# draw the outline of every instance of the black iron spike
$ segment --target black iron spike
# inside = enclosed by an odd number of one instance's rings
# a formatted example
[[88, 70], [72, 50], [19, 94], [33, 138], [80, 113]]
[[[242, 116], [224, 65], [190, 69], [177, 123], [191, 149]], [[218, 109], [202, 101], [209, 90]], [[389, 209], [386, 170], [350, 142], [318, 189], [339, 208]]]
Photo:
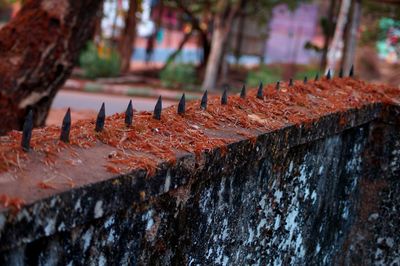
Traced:
[[221, 105], [226, 105], [228, 101], [227, 93], [227, 89], [225, 86], [221, 99]]
[[261, 82], [260, 81], [257, 93], [257, 96], [255, 96], [259, 99], [263, 99], [263, 83]]
[[161, 120], [162, 103], [162, 98], [163, 97], [159, 96], [158, 100], [155, 106], [153, 116], [154, 119]]
[[101, 132], [103, 130], [105, 121], [105, 103], [103, 102], [98, 114], [96, 121], [96, 125], [95, 130], [97, 132]]
[[30, 150], [30, 142], [32, 134], [33, 126], [33, 111], [31, 110], [29, 110], [28, 114], [25, 119], [23, 126], [22, 135], [21, 145], [23, 150], [27, 152]]
[[69, 107], [63, 119], [61, 130], [60, 139], [62, 141], [65, 143], [69, 143], [70, 130], [71, 126], [71, 114], [70, 109]]
[[328, 71], [326, 75], [326, 77], [329, 81], [331, 78], [331, 71], [329, 68]]
[[127, 127], [131, 127], [132, 126], [133, 118], [133, 111], [132, 100], [130, 100], [125, 113], [125, 124]]
[[339, 75], [339, 78], [343, 78], [343, 69], [341, 66], [339, 73], [338, 77]]
[[293, 80], [294, 79], [290, 78], [289, 83], [289, 87], [292, 87], [293, 85]]
[[203, 95], [201, 101], [200, 105], [201, 109], [205, 110], [207, 109], [208, 95], [208, 91], [206, 90]]
[[245, 99], [246, 97], [246, 87], [247, 86], [243, 85], [240, 93], [240, 98]]
[[276, 90], [280, 90], [280, 81], [277, 81], [276, 84], [276, 88], [275, 86]]
[[183, 115], [185, 112], [186, 101], [185, 100], [185, 94], [184, 92], [179, 102], [177, 112], [179, 115]]
[[351, 67], [349, 73], [349, 77], [353, 78], [354, 76], [354, 65], [351, 65]]
[[307, 76], [305, 76], [303, 82], [305, 84], [307, 84], [308, 80]]
[[319, 73], [316, 73], [316, 75], [314, 81], [318, 81], [319, 79]]

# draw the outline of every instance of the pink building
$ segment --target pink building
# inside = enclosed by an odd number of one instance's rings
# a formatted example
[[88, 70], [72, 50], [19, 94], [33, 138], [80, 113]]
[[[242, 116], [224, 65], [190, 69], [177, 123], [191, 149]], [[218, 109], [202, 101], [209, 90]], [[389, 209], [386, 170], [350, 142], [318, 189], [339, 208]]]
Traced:
[[[243, 35], [241, 46], [241, 55], [239, 63], [246, 65], [253, 65], [259, 63], [260, 58], [264, 58], [264, 63], [287, 63], [308, 64], [313, 59], [319, 57], [314, 51], [305, 49], [305, 44], [316, 36], [318, 25], [318, 9], [317, 5], [311, 4], [301, 4], [296, 10], [292, 11], [284, 4], [274, 7], [272, 14], [273, 16], [268, 26], [263, 26], [247, 18], [244, 24], [245, 30], [241, 30]], [[164, 7], [161, 20], [161, 26], [156, 39], [152, 54], [149, 61], [151, 66], [158, 66], [163, 64], [167, 59], [178, 47], [185, 34], [185, 30], [190, 26], [185, 24], [182, 19], [182, 11]], [[183, 62], [197, 63], [201, 61], [202, 55], [202, 50], [198, 43], [198, 39], [195, 33], [185, 45], [181, 53], [175, 60]], [[132, 57], [132, 66], [143, 66], [146, 59], [146, 48], [148, 45], [148, 37], [138, 36], [135, 42], [135, 51]], [[240, 32], [237, 19], [233, 25], [232, 31], [229, 42], [231, 51], [234, 51], [236, 44], [236, 35]], [[152, 21], [156, 23], [160, 13], [156, 6], [152, 8], [151, 17]], [[226, 59], [231, 63], [236, 62], [232, 52], [229, 52]], [[267, 40], [264, 36], [268, 36]]]
[[273, 9], [273, 17], [270, 23], [270, 30], [269, 37], [266, 42], [266, 46], [265, 57], [266, 63], [289, 63], [306, 64], [312, 59], [318, 56], [312, 51], [304, 48], [305, 44], [313, 39], [317, 31], [318, 15], [318, 9], [317, 5], [311, 4], [302, 4], [294, 11], [289, 10], [286, 5], [282, 4]]

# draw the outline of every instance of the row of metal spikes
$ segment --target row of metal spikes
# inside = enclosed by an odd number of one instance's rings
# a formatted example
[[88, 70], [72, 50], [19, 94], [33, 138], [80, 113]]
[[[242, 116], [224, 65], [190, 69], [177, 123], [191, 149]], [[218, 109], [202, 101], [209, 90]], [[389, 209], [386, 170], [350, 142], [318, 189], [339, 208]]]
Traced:
[[[25, 120], [23, 127], [23, 131], [21, 145], [24, 151], [30, 151], [30, 143], [33, 127], [33, 112], [30, 110]], [[69, 143], [70, 130], [71, 126], [71, 114], [69, 107], [63, 119], [61, 130], [60, 139], [62, 142]], [[103, 102], [102, 105], [97, 116], [95, 127], [95, 131], [100, 132], [104, 129], [105, 119], [105, 105]], [[125, 112], [125, 123], [127, 127], [131, 127], [133, 120], [133, 111], [132, 102], [131, 99]], [[162, 98], [160, 95], [154, 109], [153, 118], [157, 120], [161, 120], [162, 102]], [[179, 102], [177, 109], [177, 113], [182, 116], [185, 112], [186, 106], [185, 94], [183, 94]], [[208, 94], [207, 89], [201, 98], [200, 108], [204, 110], [207, 108]], [[225, 88], [221, 98], [221, 105], [226, 105], [228, 102], [227, 88]], [[256, 98], [263, 99], [263, 84], [260, 81]], [[243, 84], [240, 95], [241, 99], [246, 97], [246, 88]], [[354, 77], [354, 69], [352, 65], [349, 73], [349, 77]], [[326, 76], [327, 80], [332, 78], [331, 72], [329, 69]], [[275, 89], [280, 90], [280, 81], [277, 81]], [[314, 81], [319, 81], [319, 74], [317, 72]], [[293, 86], [293, 79], [289, 79], [289, 86]], [[343, 70], [340, 70], [339, 77], [343, 78]], [[308, 81], [306, 76], [303, 81], [305, 85]]]

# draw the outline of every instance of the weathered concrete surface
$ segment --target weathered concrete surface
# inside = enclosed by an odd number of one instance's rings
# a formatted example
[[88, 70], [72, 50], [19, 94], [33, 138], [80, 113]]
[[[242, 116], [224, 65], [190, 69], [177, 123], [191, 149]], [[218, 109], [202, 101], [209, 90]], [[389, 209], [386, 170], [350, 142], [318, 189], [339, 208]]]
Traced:
[[258, 136], [256, 143], [246, 140], [229, 145], [227, 153], [215, 150], [200, 156], [186, 155], [173, 166], [163, 165], [154, 177], [146, 178], [142, 171], [74, 189], [27, 206], [14, 216], [7, 213], [0, 213], [0, 265], [86, 265], [185, 264], [194, 265], [301, 264], [377, 264], [394, 265], [400, 263], [400, 217], [400, 185], [398, 181], [400, 168], [400, 107], [371, 104], [361, 109], [325, 116], [311, 126], [292, 126]]

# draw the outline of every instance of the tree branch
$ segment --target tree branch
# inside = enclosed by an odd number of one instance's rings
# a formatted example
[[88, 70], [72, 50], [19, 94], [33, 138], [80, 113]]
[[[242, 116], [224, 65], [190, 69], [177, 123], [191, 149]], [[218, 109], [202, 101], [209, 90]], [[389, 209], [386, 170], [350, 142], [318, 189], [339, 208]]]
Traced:
[[189, 17], [193, 28], [200, 32], [202, 34], [207, 35], [207, 32], [202, 29], [201, 28], [198, 20], [194, 14], [189, 9], [189, 8], [184, 5], [181, 0], [177, 0], [178, 7]]
[[169, 64], [173, 62], [177, 55], [179, 54], [186, 43], [190, 38], [192, 34], [193, 31], [192, 30], [185, 34], [178, 47], [168, 58], [165, 63], [161, 70], [163, 70], [168, 67]]

